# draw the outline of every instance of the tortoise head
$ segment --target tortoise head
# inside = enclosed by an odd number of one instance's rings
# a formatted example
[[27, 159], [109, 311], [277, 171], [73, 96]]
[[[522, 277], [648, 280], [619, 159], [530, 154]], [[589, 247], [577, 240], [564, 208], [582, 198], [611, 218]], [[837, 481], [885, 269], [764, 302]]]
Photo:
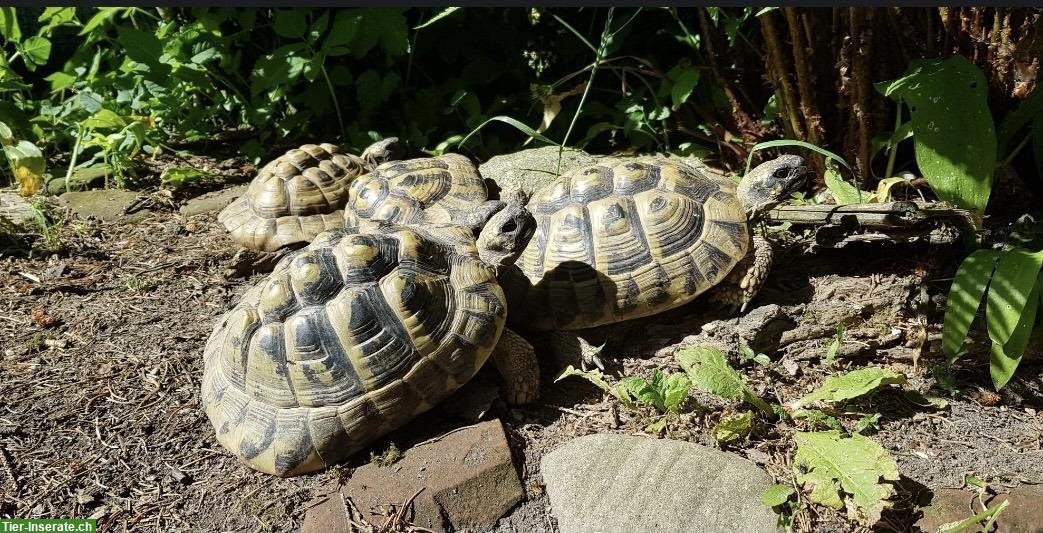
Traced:
[[785, 155], [758, 165], [742, 179], [737, 187], [738, 198], [743, 205], [748, 218], [751, 219], [773, 208], [787, 198], [793, 192], [797, 191], [804, 183], [808, 170], [802, 157], [795, 155]]
[[485, 262], [499, 269], [513, 264], [523, 252], [536, 229], [536, 222], [534, 217], [525, 207], [512, 203], [507, 203], [492, 215], [481, 229], [476, 242], [480, 258]]

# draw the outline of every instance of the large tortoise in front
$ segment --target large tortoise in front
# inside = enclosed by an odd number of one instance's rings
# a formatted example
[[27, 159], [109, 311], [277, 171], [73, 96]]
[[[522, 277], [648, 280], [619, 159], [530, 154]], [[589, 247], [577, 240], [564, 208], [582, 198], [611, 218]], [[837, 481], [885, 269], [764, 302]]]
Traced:
[[281, 260], [269, 277], [247, 292], [239, 303], [221, 319], [205, 346], [202, 402], [222, 445], [255, 469], [284, 477], [317, 470], [343, 459], [424, 412], [472, 378], [491, 355], [505, 377], [510, 399], [523, 403], [537, 392], [538, 375], [533, 358], [513, 352], [523, 341], [504, 330], [507, 303], [497, 280], [498, 268], [514, 261], [533, 233], [534, 219], [523, 207], [507, 205], [491, 217], [476, 240], [470, 230], [456, 225], [421, 227], [364, 221], [363, 227], [340, 228], [321, 233], [305, 248]]
[[[582, 351], [583, 361], [600, 363], [583, 337], [568, 333], [652, 315], [680, 306], [711, 290], [715, 299], [734, 309], [745, 308], [766, 278], [772, 262], [771, 248], [763, 238], [753, 236], [752, 225], [757, 216], [784, 200], [803, 183], [806, 172], [801, 156], [786, 155], [759, 165], [737, 184], [729, 179], [711, 177], [686, 164], [668, 159], [633, 160], [611, 166], [597, 165], [575, 168], [539, 190], [526, 205], [537, 219], [537, 231], [515, 265], [500, 276], [509, 300], [509, 321], [523, 329], [556, 332], [551, 341], [556, 353]], [[575, 360], [575, 354], [564, 353], [565, 359]]]

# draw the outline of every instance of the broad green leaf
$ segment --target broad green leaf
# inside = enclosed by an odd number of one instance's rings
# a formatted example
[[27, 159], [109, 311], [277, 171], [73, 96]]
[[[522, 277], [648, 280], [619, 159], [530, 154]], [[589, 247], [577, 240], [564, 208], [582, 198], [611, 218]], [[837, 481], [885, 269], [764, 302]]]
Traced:
[[105, 7], [101, 8], [98, 8], [98, 12], [89, 19], [79, 33], [80, 36], [89, 34], [97, 28], [109, 20], [114, 14], [128, 8], [110, 7]]
[[793, 405], [794, 410], [817, 401], [823, 401], [831, 403], [841, 402], [862, 396], [874, 391], [882, 386], [894, 384], [904, 384], [908, 381], [903, 375], [886, 368], [878, 367], [870, 367], [852, 371], [838, 376], [833, 376], [826, 378], [818, 389], [798, 400]]
[[359, 25], [357, 32], [350, 45], [351, 50], [355, 58], [362, 58], [379, 42], [389, 58], [404, 55], [408, 50], [408, 26], [401, 9], [386, 7], [367, 7], [360, 10], [363, 23]]
[[810, 497], [813, 501], [836, 508], [844, 506], [840, 491], [852, 496], [851, 501], [865, 524], [874, 524], [879, 521], [881, 512], [892, 504], [886, 500], [896, 493], [892, 485], [881, 481], [898, 481], [899, 475], [897, 463], [884, 448], [872, 440], [857, 434], [845, 439], [838, 431], [796, 432], [792, 435], [798, 447], [794, 459], [797, 482], [811, 486]]
[[955, 275], [948, 295], [944, 319], [942, 345], [945, 353], [951, 363], [960, 355], [964, 341], [978, 309], [983, 295], [991, 277], [1000, 252], [993, 250], [979, 249], [968, 256], [960, 266]]
[[101, 109], [83, 122], [84, 127], [91, 128], [121, 128], [127, 125], [125, 120], [113, 111], [106, 109]]
[[891, 189], [900, 184], [905, 186], [909, 186], [909, 181], [904, 178], [898, 177], [889, 177], [879, 181], [874, 197], [875, 201], [879, 203], [884, 203], [890, 201], [891, 197]]
[[830, 151], [813, 144], [802, 141], [789, 139], [782, 139], [756, 143], [750, 150], [746, 164], [744, 174], [748, 174], [752, 164], [752, 156], [755, 151], [768, 148], [794, 146], [811, 150], [829, 159], [835, 160], [850, 171], [853, 171], [848, 163], [840, 156]]
[[355, 37], [360, 25], [362, 21], [363, 13], [357, 9], [340, 10], [334, 19], [329, 34], [324, 41], [321, 48], [330, 56], [348, 54], [351, 50], [347, 47]]
[[75, 20], [76, 16], [75, 11], [75, 7], [47, 7], [38, 18], [38, 22], [49, 22], [48, 26], [54, 26]]
[[764, 505], [770, 508], [786, 503], [788, 500], [795, 492], [794, 488], [790, 485], [778, 484], [773, 484], [762, 493], [761, 500]]
[[6, 42], [17, 43], [21, 40], [21, 32], [14, 7], [0, 7], [0, 35], [4, 38]]
[[680, 350], [675, 356], [681, 366], [687, 373], [693, 384], [710, 393], [732, 400], [745, 400], [769, 415], [774, 413], [770, 406], [755, 394], [746, 384], [741, 375], [728, 364], [723, 352], [715, 348], [709, 347], [691, 347]]
[[1004, 347], [996, 343], [992, 343], [990, 350], [990, 376], [996, 390], [1000, 390], [1009, 382], [1020, 363], [1023, 354], [1009, 354], [1004, 351]]
[[893, 132], [889, 136], [885, 133], [878, 136], [871, 140], [872, 149], [869, 156], [871, 160], [882, 150], [893, 150], [902, 141], [913, 136], [912, 126], [912, 122], [906, 122]]
[[1024, 352], [1033, 329], [1035, 325], [1039, 307], [1040, 297], [1040, 288], [1043, 283], [1043, 273], [1037, 277], [1032, 289], [1032, 291], [1027, 300], [1013, 332], [1003, 347], [1004, 353], [1012, 355], [1022, 355]]
[[962, 56], [958, 55], [944, 60], [936, 59], [914, 60], [904, 76], [895, 80], [876, 84], [877, 90], [890, 98], [906, 103], [910, 110], [913, 124], [915, 155], [918, 166], [933, 189], [939, 197], [962, 208], [983, 213], [990, 194], [996, 157], [997, 143], [992, 116], [986, 102], [986, 80], [979, 68]]
[[678, 108], [687, 101], [697, 84], [701, 75], [701, 71], [694, 67], [684, 67], [679, 71], [671, 89], [671, 97], [674, 108]]
[[175, 190], [180, 189], [204, 177], [210, 175], [210, 173], [191, 167], [168, 167], [162, 173], [160, 177], [161, 183]]
[[52, 45], [50, 41], [44, 37], [32, 36], [26, 39], [22, 43], [21, 50], [26, 58], [30, 60], [37, 65], [42, 65], [46, 64], [50, 56]]
[[719, 443], [726, 443], [735, 441], [745, 437], [751, 432], [753, 417], [753, 412], [748, 410], [743, 412], [724, 416], [713, 429], [713, 435], [715, 440]]
[[418, 30], [426, 27], [448, 16], [461, 9], [460, 7], [448, 7], [443, 10], [427, 21], [413, 28], [414, 30]]
[[51, 92], [57, 92], [70, 87], [76, 82], [77, 78], [69, 74], [62, 72], [55, 72], [43, 78], [51, 83]]
[[808, 427], [813, 429], [820, 425], [842, 432], [844, 428], [837, 418], [829, 415], [822, 411], [817, 409], [798, 409], [793, 411], [791, 416], [794, 420], [798, 420], [802, 419], [806, 421]]
[[1032, 253], [1022, 248], [1014, 248], [1001, 254], [990, 282], [986, 302], [986, 321], [990, 338], [993, 342], [1002, 346], [1008, 342], [1020, 319], [1035, 285], [1043, 263], [1043, 252]]
[[479, 131], [488, 124], [495, 121], [502, 122], [512, 126], [516, 129], [527, 135], [536, 139], [555, 146], [560, 146], [559, 144], [542, 135], [518, 120], [508, 116], [496, 116], [486, 120], [469, 133], [459, 142], [458, 146], [464, 146], [469, 138]]
[[120, 26], [117, 28], [118, 34], [118, 40], [127, 56], [139, 63], [151, 65], [159, 64], [159, 56], [163, 54], [163, 43], [156, 35], [150, 32], [139, 30], [129, 26]]
[[300, 9], [277, 9], [274, 14], [273, 28], [277, 35], [288, 38], [298, 38], [302, 36], [307, 28], [306, 13]]
[[382, 78], [376, 70], [370, 69], [358, 76], [355, 83], [357, 100], [362, 111], [367, 112], [375, 110], [382, 104], [388, 100], [400, 81], [399, 75], [394, 72], [389, 72]]
[[850, 183], [843, 179], [835, 162], [831, 159], [827, 158], [823, 179], [827, 187], [832, 194], [838, 205], [844, 205], [868, 201], [870, 194], [866, 192], [861, 191], [858, 186]]
[[663, 397], [665, 410], [671, 412], [678, 412], [683, 401], [686, 397], [691, 387], [691, 383], [688, 377], [683, 373], [673, 373], [666, 379]]
[[[997, 133], [998, 153], [1006, 157], [1017, 134], [1026, 126], [1043, 114], [1043, 92], [1037, 84], [1033, 91], [1022, 100], [1017, 109], [1004, 116]], [[1034, 136], [1036, 129], [1033, 124]]]
[[879, 422], [881, 418], [881, 413], [875, 413], [873, 414], [864, 416], [859, 419], [856, 424], [853, 432], [861, 434], [867, 430], [873, 428], [879, 429]]
[[0, 122], [0, 142], [4, 145], [10, 145], [13, 141], [13, 133], [9, 126], [6, 123]]

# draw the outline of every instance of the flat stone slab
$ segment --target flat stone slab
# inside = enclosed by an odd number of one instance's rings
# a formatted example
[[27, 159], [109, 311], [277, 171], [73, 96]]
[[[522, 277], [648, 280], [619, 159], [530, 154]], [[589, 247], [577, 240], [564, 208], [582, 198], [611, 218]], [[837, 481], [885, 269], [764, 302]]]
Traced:
[[348, 497], [370, 522], [379, 526], [385, 521], [381, 511], [393, 507], [397, 509], [416, 493], [416, 498], [406, 518], [414, 524], [437, 532], [489, 527], [524, 498], [524, 492], [511, 458], [511, 452], [500, 420], [491, 420], [447, 433], [436, 440], [407, 449], [400, 460], [387, 467], [368, 464], [357, 468], [346, 483], [326, 496], [326, 501], [308, 509], [301, 529], [301, 533], [335, 533], [351, 531], [346, 522], [345, 502]]
[[4, 218], [15, 225], [21, 225], [32, 221], [34, 216], [32, 208], [26, 200], [15, 192], [0, 192], [0, 218]]
[[178, 211], [185, 217], [206, 213], [220, 211], [237, 198], [246, 192], [249, 184], [242, 184], [198, 196], [187, 201]]
[[141, 195], [136, 192], [118, 189], [101, 189], [78, 192], [67, 192], [60, 195], [59, 200], [65, 205], [70, 208], [75, 215], [84, 219], [92, 217], [105, 222], [137, 222], [148, 216], [152, 212], [144, 209], [128, 213], [129, 209], [140, 200]]
[[689, 442], [612, 434], [595, 434], [574, 439], [544, 456], [541, 462], [541, 470], [552, 509], [561, 533], [585, 533], [635, 531], [648, 532], [753, 533], [777, 531], [776, 514], [761, 503], [761, 493], [773, 483], [769, 475], [750, 461], [735, 455]]

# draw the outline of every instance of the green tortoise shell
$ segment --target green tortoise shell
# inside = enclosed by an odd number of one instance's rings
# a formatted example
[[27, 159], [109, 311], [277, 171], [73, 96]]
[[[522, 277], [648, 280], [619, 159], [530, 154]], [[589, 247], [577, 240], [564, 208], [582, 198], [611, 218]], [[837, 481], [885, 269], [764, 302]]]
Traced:
[[376, 167], [373, 171], [354, 180], [350, 187], [348, 206], [344, 213], [346, 225], [351, 226], [364, 219], [385, 221], [402, 224], [441, 224], [450, 223], [469, 213], [477, 206], [488, 199], [488, 190], [477, 170], [468, 158], [459, 154], [447, 154], [436, 157], [387, 162]]
[[314, 471], [341, 460], [432, 407], [474, 376], [490, 355], [505, 323], [506, 303], [492, 267], [479, 260], [473, 242], [464, 231], [458, 242], [411, 227], [367, 223], [367, 228], [341, 228], [322, 233], [309, 246], [280, 261], [269, 277], [247, 292], [237, 306], [223, 316], [206, 344], [202, 402], [222, 445], [254, 469], [282, 476]]
[[508, 297], [510, 321], [520, 327], [538, 330], [581, 329], [650, 315], [682, 305], [721, 281], [750, 248], [746, 214], [736, 195], [736, 183], [726, 179], [714, 179], [685, 164], [664, 159], [623, 162], [612, 167], [595, 165], [574, 169], [541, 189], [530, 200], [527, 207], [536, 217], [538, 229], [514, 268], [508, 269], [501, 279]]
[[298, 246], [309, 241], [322, 231], [344, 225], [342, 211], [349, 198], [349, 184], [365, 170], [363, 159], [356, 156], [340, 152], [337, 146], [325, 143], [320, 145], [308, 144], [292, 149], [265, 165], [251, 182], [246, 193], [230, 204], [219, 214], [218, 219], [230, 232], [233, 240], [246, 247], [263, 251], [274, 251], [282, 248]]

